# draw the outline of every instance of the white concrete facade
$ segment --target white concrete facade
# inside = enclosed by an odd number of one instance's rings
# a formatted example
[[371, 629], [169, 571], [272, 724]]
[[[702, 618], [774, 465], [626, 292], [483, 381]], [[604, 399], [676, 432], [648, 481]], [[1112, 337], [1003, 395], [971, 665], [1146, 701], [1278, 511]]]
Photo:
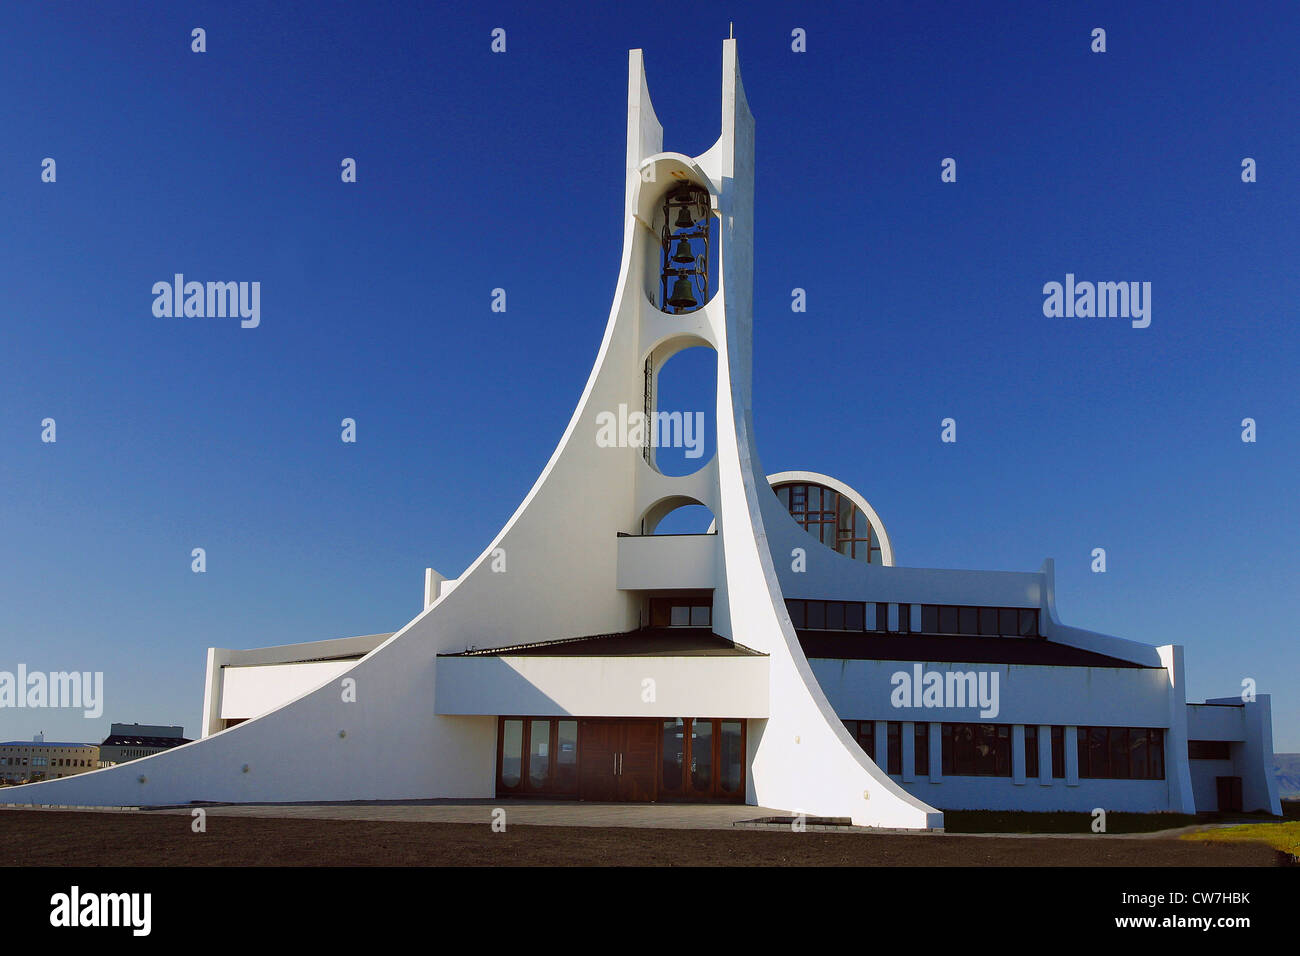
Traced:
[[[491, 797], [496, 792], [497, 716], [575, 717], [706, 716], [746, 721], [745, 798], [748, 803], [893, 828], [941, 828], [943, 807], [1194, 810], [1199, 789], [1189, 769], [1181, 647], [1156, 647], [1069, 627], [1057, 619], [1051, 561], [1038, 572], [982, 572], [898, 567], [884, 524], [865, 498], [838, 480], [811, 472], [782, 472], [771, 480], [808, 480], [836, 489], [868, 515], [883, 544], [880, 564], [852, 560], [814, 541], [773, 494], [757, 453], [751, 403], [754, 122], [743, 91], [734, 39], [723, 44], [721, 138], [695, 158], [663, 149], [663, 131], [652, 107], [639, 50], [630, 52], [623, 253], [614, 299], [590, 377], [564, 434], [524, 501], [475, 561], [454, 580], [426, 570], [424, 610], [396, 633], [243, 651], [209, 650], [202, 740], [117, 768], [6, 791], [6, 800], [44, 804], [127, 805], [222, 801], [318, 801]], [[969, 721], [969, 711], [941, 708], [919, 714], [891, 707], [890, 674], [911, 664], [890, 660], [807, 658], [786, 599], [870, 602], [897, 623], [898, 608], [940, 604], [1039, 609], [1042, 640], [1140, 665], [1121, 667], [930, 663], [929, 668], [978, 667], [999, 672], [1003, 698], [996, 722], [1015, 726], [1015, 771], [1007, 778], [943, 777], [939, 727], [945, 720]], [[656, 370], [681, 349], [703, 345], [717, 351], [717, 454], [691, 475], [670, 478], [636, 447], [606, 447], [596, 440], [598, 415], [645, 402], [647, 361]], [[755, 653], [740, 656], [457, 655], [640, 629], [648, 597], [675, 590], [711, 594], [711, 631]], [[1050, 778], [1050, 750], [1033, 780], [1024, 774], [1026, 725], [1150, 727], [1167, 734], [1163, 780], [1079, 780], [1076, 768], [1061, 781]], [[668, 187], [687, 181], [708, 192], [716, 262], [711, 298], [696, 311], [673, 316], [656, 307], [662, 196]], [[1256, 771], [1271, 749], [1267, 702], [1237, 719], [1191, 717], [1192, 731], [1209, 722], [1241, 746], [1240, 774], [1251, 777], [1250, 800], [1277, 807]], [[877, 754], [888, 722], [902, 722], [905, 772], [892, 776], [869, 758], [843, 721], [875, 720]], [[704, 504], [715, 516], [714, 534], [655, 537], [649, 533], [667, 512], [682, 504]], [[915, 774], [912, 733], [918, 721], [929, 723], [929, 774]], [[806, 567], [796, 571], [789, 557], [796, 548], [806, 552]], [[642, 697], [647, 678], [660, 689], [651, 704]]]
[[[491, 715], [522, 713], [540, 717], [555, 716], [655, 717], [664, 714], [720, 714], [740, 718], [765, 718], [769, 716], [769, 663], [765, 656], [727, 657], [558, 657], [505, 655], [486, 657], [447, 657], [439, 662], [435, 699], [439, 715]], [[657, 692], [653, 701], [644, 699], [641, 690], [646, 679], [654, 682]]]

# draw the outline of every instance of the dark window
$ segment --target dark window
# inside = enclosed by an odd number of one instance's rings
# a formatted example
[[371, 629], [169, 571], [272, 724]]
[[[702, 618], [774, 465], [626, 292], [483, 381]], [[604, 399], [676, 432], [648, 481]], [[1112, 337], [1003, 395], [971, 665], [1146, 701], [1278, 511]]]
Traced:
[[1164, 747], [1163, 730], [1158, 728], [1148, 729], [1146, 748], [1147, 752], [1148, 772], [1148, 779], [1165, 779], [1164, 764]]
[[1164, 779], [1163, 729], [1108, 727], [1079, 727], [1077, 736], [1078, 746], [1079, 777], [1083, 778], [1128, 779]]
[[941, 732], [942, 747], [941, 752], [942, 770], [945, 775], [958, 776], [1011, 776], [1010, 725], [978, 724], [952, 724], [944, 723]]
[[875, 761], [874, 728], [874, 721], [844, 720], [844, 725], [854, 737], [858, 744], [868, 757]]
[[1019, 609], [1019, 627], [1018, 634], [1023, 637], [1038, 636], [1038, 609]]
[[825, 627], [829, 630], [844, 630], [844, 602], [829, 601], [826, 604], [825, 616], [826, 614]]
[[875, 721], [860, 721], [857, 738], [860, 745], [866, 753], [874, 762], [876, 758], [875, 733]]
[[1135, 779], [1142, 779], [1148, 776], [1150, 768], [1149, 756], [1150, 732], [1142, 729], [1134, 729], [1129, 731], [1128, 770], [1128, 776]]
[[[1039, 611], [1034, 608], [1005, 608], [970, 606], [920, 605], [920, 631], [926, 634], [950, 634], [996, 636], [1018, 636], [1033, 637], [1039, 635]], [[910, 622], [909, 605], [900, 605], [900, 631], [908, 631]]]
[[911, 605], [900, 603], [898, 607], [899, 622], [898, 623], [898, 631], [905, 634], [911, 630]]
[[[1079, 728], [1080, 751], [1079, 756], [1080, 776], [1109, 777], [1109, 752], [1107, 728]], [[1085, 767], [1089, 768], [1089, 773], [1082, 773]]]
[[1188, 754], [1190, 759], [1221, 760], [1231, 760], [1231, 743], [1226, 741], [1188, 740]]
[[998, 608], [983, 607], [979, 609], [979, 633], [982, 635], [996, 635], [999, 633], [998, 628]]
[[1058, 779], [1065, 779], [1065, 758], [1064, 727], [1057, 725], [1051, 727], [1051, 743], [1052, 777]]
[[676, 597], [652, 598], [650, 605], [650, 623], [652, 627], [711, 627], [712, 607], [710, 598]]
[[1017, 634], [1019, 629], [1018, 622], [1018, 617], [1016, 609], [1001, 608], [998, 612], [999, 621], [998, 632], [1001, 635], [1008, 636]]
[[798, 599], [788, 599], [786, 603], [791, 619], [793, 627], [801, 629], [806, 627], [806, 602]]
[[972, 607], [962, 607], [958, 609], [959, 611], [959, 633], [969, 635], [978, 634], [978, 608]]
[[879, 632], [885, 632], [888, 630], [889, 610], [889, 604], [884, 602], [876, 602], [875, 607], [876, 620], [875, 623], [875, 630]]
[[825, 602], [819, 601], [807, 601], [807, 627], [811, 629], [825, 629], [826, 625], [825, 610]]
[[1039, 774], [1038, 727], [1034, 725], [1026, 725], [1024, 729], [1025, 761], [1025, 772], [1027, 778], [1037, 778]]
[[896, 775], [901, 774], [902, 770], [901, 722], [891, 721], [887, 723], [887, 773]]
[[788, 599], [787, 606], [794, 626], [798, 628], [837, 630], [853, 630], [860, 631], [864, 629], [865, 602], [820, 601], [814, 600]]
[[864, 630], [865, 620], [865, 604], [861, 602], [845, 602], [844, 626], [846, 630], [859, 631]]
[[914, 774], [918, 776], [929, 776], [929, 724], [919, 722], [914, 724]]
[[[1130, 739], [1130, 731], [1126, 728], [1111, 728], [1109, 732], [1110, 756], [1110, 774], [1111, 778], [1125, 779], [1129, 778], [1131, 771], [1129, 757]], [[1145, 731], [1133, 731], [1132, 736], [1141, 738], [1145, 741]]]
[[853, 721], [855, 737], [859, 745], [870, 758], [875, 762], [875, 739], [874, 735], [875, 727], [875, 721]]

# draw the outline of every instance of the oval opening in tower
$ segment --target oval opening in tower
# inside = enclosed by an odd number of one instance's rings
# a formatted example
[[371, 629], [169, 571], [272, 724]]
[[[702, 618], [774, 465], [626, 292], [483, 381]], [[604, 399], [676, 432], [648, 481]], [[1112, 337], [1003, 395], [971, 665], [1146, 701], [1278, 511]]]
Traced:
[[716, 428], [717, 352], [710, 346], [692, 346], [673, 353], [660, 367], [646, 370], [653, 380], [647, 394], [648, 461], [663, 475], [677, 477], [695, 473], [712, 458], [716, 449]]
[[709, 192], [693, 182], [683, 182], [668, 190], [662, 198], [656, 219], [660, 221], [660, 286], [658, 302], [663, 303], [662, 310], [670, 314], [684, 314], [696, 311], [708, 302], [711, 293], [710, 264], [713, 259], [712, 213]]

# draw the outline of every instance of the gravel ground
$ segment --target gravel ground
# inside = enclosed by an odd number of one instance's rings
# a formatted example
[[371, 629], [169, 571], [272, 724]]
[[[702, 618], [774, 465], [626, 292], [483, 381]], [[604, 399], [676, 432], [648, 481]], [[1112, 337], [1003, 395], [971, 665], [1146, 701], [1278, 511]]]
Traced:
[[1277, 853], [1263, 845], [1218, 844], [1164, 838], [1080, 838], [789, 832], [737, 829], [695, 830], [511, 825], [505, 833], [494, 833], [487, 824], [320, 820], [208, 816], [206, 833], [192, 833], [189, 815], [128, 812], [110, 813], [0, 809], [0, 866], [641, 866], [1212, 866], [1277, 866]]

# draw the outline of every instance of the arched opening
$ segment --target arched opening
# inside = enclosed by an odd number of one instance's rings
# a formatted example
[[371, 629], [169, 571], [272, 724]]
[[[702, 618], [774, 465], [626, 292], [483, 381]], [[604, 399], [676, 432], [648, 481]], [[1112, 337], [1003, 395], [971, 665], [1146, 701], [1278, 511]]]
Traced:
[[673, 353], [661, 366], [650, 360], [646, 363], [647, 461], [664, 476], [677, 477], [694, 474], [712, 458], [716, 450], [717, 352], [709, 346], [692, 346]]
[[692, 182], [683, 182], [668, 190], [662, 197], [660, 215], [656, 216], [660, 239], [660, 295], [661, 309], [671, 314], [683, 314], [695, 311], [708, 302], [710, 295], [710, 260], [713, 242], [709, 192]]
[[710, 509], [695, 499], [684, 496], [672, 496], [663, 499], [651, 506], [642, 518], [638, 532], [643, 535], [666, 535], [703, 534], [712, 531], [714, 516]]
[[637, 229], [637, 246], [645, 294], [654, 307], [669, 315], [685, 315], [701, 309], [717, 291], [720, 233], [714, 193], [706, 176], [690, 158], [677, 154], [665, 154], [641, 168], [642, 182], [635, 215], [644, 229]]
[[714, 518], [712, 512], [706, 507], [696, 503], [679, 507], [665, 516], [656, 527], [654, 534], [703, 534], [708, 532], [712, 526]]

